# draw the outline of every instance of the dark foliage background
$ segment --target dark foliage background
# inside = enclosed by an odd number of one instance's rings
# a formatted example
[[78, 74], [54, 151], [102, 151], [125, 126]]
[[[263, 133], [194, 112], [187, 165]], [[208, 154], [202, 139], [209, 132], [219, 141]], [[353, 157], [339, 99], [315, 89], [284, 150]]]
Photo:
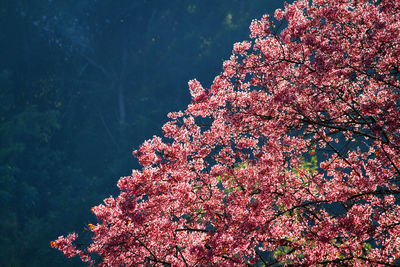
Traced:
[[230, 56], [233, 43], [248, 39], [250, 21], [283, 6], [283, 0], [172, 0], [168, 1], [150, 0], [62, 0], [0, 0], [0, 231], [0, 266], [82, 266], [78, 259], [66, 260], [60, 252], [50, 248], [49, 241], [73, 231], [78, 231], [84, 239], [90, 237], [86, 224], [95, 220], [89, 209], [109, 196], [118, 194], [116, 183], [120, 176], [129, 175], [132, 169], [140, 167], [131, 154], [144, 140], [161, 133], [161, 126], [167, 121], [167, 112], [185, 109], [190, 100], [186, 81], [196, 77], [205, 87], [209, 87], [214, 77], [221, 72], [222, 61]]

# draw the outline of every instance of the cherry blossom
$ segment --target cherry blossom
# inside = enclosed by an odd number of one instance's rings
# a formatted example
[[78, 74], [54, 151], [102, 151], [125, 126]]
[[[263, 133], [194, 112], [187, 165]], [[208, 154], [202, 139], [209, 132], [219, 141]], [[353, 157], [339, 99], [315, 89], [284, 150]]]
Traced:
[[311, 266], [398, 266], [400, 257], [400, 144], [400, 1], [334, 0], [299, 0], [274, 13], [276, 20], [288, 22], [286, 29], [281, 29], [266, 15], [250, 24], [252, 40], [234, 44], [232, 57], [223, 63], [223, 71], [207, 90], [196, 79], [188, 82], [192, 100], [186, 110], [169, 114], [170, 121], [162, 127], [166, 138], [156, 137], [147, 141], [134, 153], [143, 168], [119, 180], [120, 196], [105, 199], [104, 203], [92, 209], [99, 222], [88, 225], [93, 234], [92, 243], [79, 249], [73, 244], [78, 235], [71, 234], [51, 242], [51, 246], [63, 251], [66, 257], [78, 255], [91, 265], [106, 266], [166, 265], [177, 266], [233, 266], [252, 265], [258, 261], [271, 266], [276, 263]]

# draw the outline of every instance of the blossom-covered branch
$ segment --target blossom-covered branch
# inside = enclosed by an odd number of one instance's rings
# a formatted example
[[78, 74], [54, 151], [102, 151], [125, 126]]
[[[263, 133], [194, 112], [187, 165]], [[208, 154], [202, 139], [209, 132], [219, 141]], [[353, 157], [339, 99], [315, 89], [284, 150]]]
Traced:
[[[253, 264], [260, 261], [267, 265], [279, 262], [296, 265], [396, 266], [400, 257], [400, 209], [399, 205], [400, 157], [400, 71], [400, 1], [334, 0], [299, 0], [274, 13], [277, 21], [287, 20], [287, 27], [279, 32], [267, 14], [250, 25], [252, 41], [234, 44], [232, 57], [223, 64], [224, 71], [215, 78], [211, 88], [205, 89], [196, 79], [188, 82], [193, 101], [184, 112], [169, 113], [170, 121], [162, 127], [168, 142], [157, 136], [147, 141], [134, 153], [144, 168], [119, 179], [120, 196], [106, 199], [104, 204], [92, 208], [99, 222], [90, 226], [94, 240], [86, 249], [78, 250], [73, 244], [76, 234], [62, 237], [51, 243], [68, 257], [77, 255], [95, 265], [91, 255], [100, 255], [100, 266], [132, 266], [141, 264], [183, 266], [209, 265], [226, 266]], [[313, 164], [306, 162], [311, 156]]]

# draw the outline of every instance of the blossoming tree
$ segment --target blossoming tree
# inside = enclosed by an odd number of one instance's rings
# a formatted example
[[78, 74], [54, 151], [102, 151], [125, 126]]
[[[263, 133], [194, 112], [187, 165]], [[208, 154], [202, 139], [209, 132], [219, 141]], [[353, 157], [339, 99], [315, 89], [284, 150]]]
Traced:
[[[188, 83], [193, 100], [184, 112], [169, 113], [170, 121], [163, 126], [165, 138], [156, 137], [147, 141], [134, 153], [143, 168], [119, 180], [120, 196], [105, 199], [103, 204], [91, 209], [99, 220], [96, 225], [89, 224], [94, 241], [85, 248], [75, 246], [76, 233], [61, 237], [50, 243], [69, 257], [77, 255], [90, 264], [103, 266], [166, 265], [179, 266], [210, 265], [226, 266], [282, 263], [298, 265], [396, 266], [400, 257], [400, 107], [400, 0], [317, 0], [311, 1], [300, 0], [275, 12], [276, 24], [266, 15], [250, 24], [252, 42], [245, 41], [234, 45], [233, 54], [223, 65], [224, 72], [216, 77], [210, 89], [204, 89], [196, 79]], [[314, 168], [303, 162], [310, 154], [314, 154]], [[281, 31], [277, 25], [287, 20], [287, 27]]]

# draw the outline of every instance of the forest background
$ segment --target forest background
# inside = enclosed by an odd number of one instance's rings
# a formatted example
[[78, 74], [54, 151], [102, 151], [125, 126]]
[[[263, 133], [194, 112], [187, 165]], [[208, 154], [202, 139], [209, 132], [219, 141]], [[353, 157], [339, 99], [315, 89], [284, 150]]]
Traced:
[[85, 223], [96, 220], [90, 212], [91, 207], [101, 202], [104, 198], [119, 193], [116, 184], [120, 176], [129, 175], [132, 169], [140, 168], [132, 153], [143, 141], [161, 133], [161, 127], [167, 120], [166, 113], [184, 109], [190, 101], [187, 81], [195, 77], [207, 88], [222, 69], [222, 61], [230, 57], [233, 43], [248, 39], [250, 21], [283, 6], [282, 0], [178, 0], [164, 1], [152, 0], [82, 0], [78, 1], [26, 0], [0, 0], [0, 204], [0, 266], [82, 266], [79, 260], [66, 260], [60, 252], [50, 248], [49, 241], [65, 233], [82, 229], [81, 236], [91, 236]]

